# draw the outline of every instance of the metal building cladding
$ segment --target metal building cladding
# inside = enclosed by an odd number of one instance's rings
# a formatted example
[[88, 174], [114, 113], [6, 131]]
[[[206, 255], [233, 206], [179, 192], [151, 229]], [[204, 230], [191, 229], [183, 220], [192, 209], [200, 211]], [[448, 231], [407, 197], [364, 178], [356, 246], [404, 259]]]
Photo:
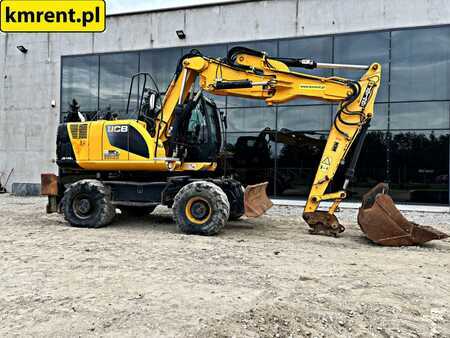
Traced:
[[[364, 191], [379, 181], [389, 182], [395, 201], [449, 206], [450, 64], [450, 7], [445, 0], [422, 1], [418, 0], [345, 1], [333, 0], [284, 0], [280, 1], [244, 1], [116, 15], [107, 17], [107, 30], [103, 33], [0, 34], [0, 172], [7, 174], [15, 168], [7, 187], [17, 193], [39, 193], [40, 172], [55, 172], [55, 136], [58, 124], [68, 111], [70, 101], [74, 98], [79, 102], [81, 111], [87, 114], [108, 110], [121, 114], [125, 112], [131, 75], [140, 71], [150, 72], [155, 78], [161, 91], [167, 86], [181, 56], [195, 47], [207, 56], [224, 57], [229, 49], [237, 44], [264, 51], [273, 56], [296, 57], [310, 57], [321, 62], [364, 64], [376, 61], [383, 65], [383, 79], [375, 107], [376, 111], [357, 169], [357, 177], [351, 188], [352, 198], [359, 199]], [[270, 183], [269, 193], [280, 198], [305, 199], [320, 157], [320, 147], [325, 141], [336, 107], [315, 101], [299, 100], [289, 104], [269, 107], [264, 102], [235, 98], [214, 97], [216, 104], [228, 113], [227, 149], [238, 155], [235, 161], [244, 184], [267, 179]], [[319, 75], [358, 78], [359, 72], [322, 70], [310, 71]], [[283, 140], [286, 133], [296, 136], [299, 144]], [[180, 40], [176, 30], [184, 32], [185, 37]], [[27, 53], [19, 51], [17, 46], [25, 46]]]

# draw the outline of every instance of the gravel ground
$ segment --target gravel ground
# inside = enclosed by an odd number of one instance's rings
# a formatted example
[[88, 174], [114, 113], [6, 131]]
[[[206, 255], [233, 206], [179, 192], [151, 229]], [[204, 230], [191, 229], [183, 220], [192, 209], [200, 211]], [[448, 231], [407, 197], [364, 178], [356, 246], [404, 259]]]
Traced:
[[[45, 215], [45, 198], [21, 198], [0, 194], [0, 336], [116, 336], [273, 337], [367, 337], [450, 337], [450, 240], [431, 242], [421, 247], [391, 248], [376, 246], [364, 238], [356, 223], [356, 210], [345, 210], [337, 215], [347, 228], [340, 238], [308, 235], [305, 223], [301, 219], [301, 209], [292, 207], [275, 207], [264, 217], [230, 223], [218, 237], [188, 236], [177, 232], [168, 209], [160, 208], [146, 218], [129, 218], [119, 215], [111, 226], [100, 229], [79, 229], [69, 227], [59, 214]], [[432, 225], [443, 231], [450, 231], [450, 214], [410, 213], [405, 216], [418, 223]]]

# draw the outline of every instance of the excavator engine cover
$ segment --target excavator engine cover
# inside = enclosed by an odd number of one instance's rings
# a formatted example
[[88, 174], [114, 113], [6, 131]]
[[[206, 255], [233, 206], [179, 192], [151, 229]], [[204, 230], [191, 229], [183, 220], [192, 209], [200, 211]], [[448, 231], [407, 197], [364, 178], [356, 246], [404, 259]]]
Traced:
[[424, 226], [408, 221], [400, 212], [396, 207], [391, 197], [387, 194], [389, 189], [387, 184], [380, 183], [363, 196], [362, 206], [359, 210], [358, 217], [358, 222], [362, 230], [370, 240], [380, 245], [387, 246], [400, 246], [419, 245], [432, 240], [441, 239], [446, 239], [448, 235], [429, 226]]
[[244, 199], [245, 215], [248, 217], [257, 217], [265, 213], [269, 209], [273, 206], [273, 204], [266, 194], [266, 189], [268, 185], [268, 182], [252, 185], [248, 185], [245, 190], [244, 195]]

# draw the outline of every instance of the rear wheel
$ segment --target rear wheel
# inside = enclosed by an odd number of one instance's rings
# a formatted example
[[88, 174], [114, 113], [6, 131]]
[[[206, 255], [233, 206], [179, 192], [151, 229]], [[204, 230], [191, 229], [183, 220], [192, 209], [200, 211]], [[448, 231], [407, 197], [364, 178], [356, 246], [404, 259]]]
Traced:
[[129, 216], [140, 217], [146, 216], [153, 212], [155, 210], [156, 206], [147, 206], [143, 207], [129, 206], [120, 206], [119, 209], [121, 210], [122, 214]]
[[65, 218], [71, 226], [90, 228], [96, 228], [104, 226], [110, 223], [113, 219], [115, 215], [115, 208], [111, 203], [109, 195], [106, 188], [99, 180], [81, 180], [72, 184], [65, 192], [62, 202], [62, 208]]
[[212, 183], [205, 181], [196, 181], [188, 184], [181, 189], [175, 197], [173, 207], [173, 213], [178, 229], [183, 232], [189, 234], [212, 235], [217, 234], [225, 225], [230, 213], [230, 205], [227, 197], [220, 187]]

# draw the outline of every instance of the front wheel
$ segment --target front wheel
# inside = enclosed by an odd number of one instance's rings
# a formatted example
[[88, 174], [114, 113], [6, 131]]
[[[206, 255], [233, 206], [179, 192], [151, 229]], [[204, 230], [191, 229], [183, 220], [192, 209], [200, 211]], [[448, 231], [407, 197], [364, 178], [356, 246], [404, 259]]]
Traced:
[[197, 181], [188, 184], [181, 189], [175, 197], [173, 207], [173, 213], [178, 229], [183, 232], [188, 234], [211, 235], [217, 234], [225, 225], [229, 217], [230, 211], [230, 205], [227, 197], [221, 188], [211, 182], [203, 181]]
[[105, 186], [99, 181], [90, 179], [86, 179], [71, 184], [65, 192], [62, 202], [62, 208], [65, 218], [71, 226], [89, 228], [96, 228], [104, 226], [110, 223], [113, 219], [115, 215], [115, 208], [111, 203], [109, 195]]

